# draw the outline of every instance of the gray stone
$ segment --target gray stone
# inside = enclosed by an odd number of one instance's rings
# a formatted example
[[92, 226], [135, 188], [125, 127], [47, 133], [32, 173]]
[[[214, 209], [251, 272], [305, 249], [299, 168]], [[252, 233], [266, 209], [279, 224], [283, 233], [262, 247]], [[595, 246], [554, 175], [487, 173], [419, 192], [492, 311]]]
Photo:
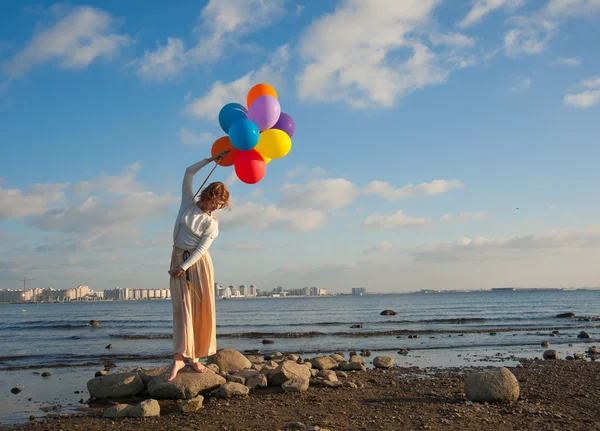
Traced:
[[100, 327], [101, 325], [99, 321], [95, 320], [90, 320], [89, 325], [93, 327]]
[[160, 416], [160, 406], [157, 400], [152, 399], [148, 399], [143, 401], [131, 410], [128, 416], [140, 418], [141, 417], [151, 417]]
[[149, 369], [144, 369], [139, 372], [139, 374], [145, 386], [147, 387], [151, 380], [166, 373], [170, 371], [170, 366], [164, 366], [159, 368]]
[[582, 353], [574, 353], [573, 357], [574, 357], [575, 360], [583, 360], [585, 359], [585, 355]]
[[88, 381], [87, 386], [90, 396], [97, 399], [110, 398], [124, 398], [137, 395], [144, 391], [144, 384], [140, 376], [134, 372], [127, 373], [120, 373], [97, 377]]
[[180, 412], [185, 413], [190, 413], [195, 412], [203, 408], [204, 397], [200, 395], [185, 401], [180, 404], [179, 408]]
[[288, 354], [287, 357], [288, 360], [297, 361], [299, 360], [299, 357], [297, 355], [293, 354]]
[[350, 357], [350, 361], [348, 362], [352, 362], [359, 363], [364, 366], [365, 364], [365, 359], [357, 355], [354, 355]]
[[308, 390], [309, 384], [309, 379], [299, 378], [293, 378], [283, 383], [281, 387], [286, 392], [303, 392]]
[[264, 388], [268, 386], [268, 381], [266, 376], [262, 374], [256, 374], [258, 375], [250, 376], [246, 381], [246, 386], [250, 389]]
[[345, 371], [363, 371], [367, 368], [364, 365], [359, 362], [348, 362], [344, 361], [339, 364], [340, 370]]
[[351, 382], [346, 382], [342, 384], [346, 387], [352, 389], [357, 389], [358, 387], [355, 383]]
[[556, 316], [554, 317], [559, 318], [571, 318], [575, 317], [575, 313], [569, 312], [565, 313], [563, 313]]
[[390, 356], [376, 356], [373, 361], [373, 365], [377, 368], [384, 369], [392, 367], [392, 366], [394, 362], [394, 358]]
[[310, 369], [311, 377], [316, 378], [318, 374], [319, 370], [315, 369]]
[[280, 386], [286, 381], [295, 378], [300, 378], [308, 381], [311, 376], [310, 371], [308, 368], [293, 361], [285, 361], [279, 366], [270, 372], [268, 376], [269, 385], [274, 386]]
[[234, 370], [242, 370], [247, 368], [251, 368], [252, 364], [243, 354], [236, 350], [232, 349], [220, 349], [213, 355], [208, 358], [208, 364], [215, 364], [219, 366], [220, 371], [227, 372]]
[[176, 378], [171, 382], [166, 381], [168, 375], [164, 375], [160, 378], [156, 378], [151, 381], [148, 386], [148, 391], [152, 397], [159, 399], [190, 399], [200, 394], [209, 393], [227, 381], [224, 378], [211, 371], [203, 374], [190, 370], [184, 369], [178, 373]]
[[558, 355], [556, 350], [546, 350], [543, 354], [543, 358], [546, 360], [553, 360], [558, 359]]
[[317, 386], [321, 386], [321, 380], [319, 380], [315, 378], [311, 378], [309, 381], [309, 386], [312, 387]]
[[99, 377], [108, 375], [108, 372], [104, 370], [100, 370], [102, 371], [98, 371], [95, 373], [95, 377]]
[[226, 376], [226, 380], [229, 382], [238, 383], [244, 385], [246, 381], [246, 379], [242, 376], [235, 374], [233, 375], [228, 375]]
[[547, 341], [543, 341], [541, 344], [542, 347], [547, 347], [545, 348], [549, 347], [550, 343]]
[[264, 358], [256, 355], [250, 355], [246, 358], [253, 364], [262, 364], [265, 362]]
[[344, 356], [336, 353], [336, 354], [331, 355], [331, 356], [335, 361], [339, 363], [345, 361], [345, 360]]
[[380, 315], [397, 315], [398, 313], [392, 310], [388, 310], [390, 309], [386, 310], [385, 310], [380, 313]]
[[317, 369], [320, 370], [328, 370], [333, 369], [338, 367], [338, 363], [336, 360], [329, 356], [320, 356], [322, 357], [318, 357], [311, 359], [312, 366]]
[[220, 387], [218, 392], [218, 396], [222, 398], [229, 398], [246, 396], [249, 392], [249, 388], [239, 383], [227, 382]]
[[336, 376], [339, 378], [347, 378], [348, 376], [346, 372], [342, 371], [336, 371]]
[[318, 372], [317, 377], [322, 379], [322, 380], [334, 382], [332, 381], [338, 381], [337, 375], [336, 375], [335, 371], [329, 370], [322, 370]]
[[127, 417], [130, 413], [134, 406], [126, 404], [117, 404], [106, 409], [103, 414], [103, 418], [116, 418]]
[[581, 331], [578, 335], [577, 337], [580, 339], [590, 339], [591, 337], [591, 335], [587, 332], [585, 331]]
[[206, 367], [207, 368], [215, 373], [219, 373], [221, 371], [218, 365], [216, 364], [207, 364]]
[[475, 402], [505, 402], [510, 403], [517, 400], [520, 392], [519, 383], [513, 374], [506, 368], [501, 368], [497, 370], [484, 372], [477, 372], [470, 375], [465, 379], [464, 386], [464, 390], [468, 399]]
[[306, 427], [306, 425], [302, 423], [298, 422], [296, 423], [289, 423], [285, 425], [283, 429], [287, 431], [290, 430], [297, 430], [301, 431], [305, 429]]

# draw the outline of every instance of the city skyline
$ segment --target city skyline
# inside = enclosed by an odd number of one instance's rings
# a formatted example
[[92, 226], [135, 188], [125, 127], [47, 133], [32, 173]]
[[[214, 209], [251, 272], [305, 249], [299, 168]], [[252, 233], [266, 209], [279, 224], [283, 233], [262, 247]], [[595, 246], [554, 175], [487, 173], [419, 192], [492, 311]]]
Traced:
[[[600, 205], [594, 197], [600, 177], [595, 161], [600, 159], [600, 61], [595, 40], [600, 40], [600, 3], [596, 0], [376, 0], [340, 0], [305, 2], [290, 0], [180, 0], [175, 8], [159, 2], [143, 14], [134, 2], [79, 1], [67, 3], [25, 1], [0, 3], [0, 192], [0, 287], [19, 288], [20, 277], [37, 278], [37, 286], [72, 286], [83, 281], [99, 291], [117, 285], [167, 288], [173, 226], [179, 205], [184, 168], [210, 155], [211, 144], [223, 134], [217, 119], [220, 108], [228, 102], [244, 103], [249, 88], [262, 81], [275, 86], [281, 104], [297, 123], [290, 154], [268, 164], [266, 177], [256, 185], [241, 184], [231, 168], [217, 167], [210, 180], [226, 182], [231, 194], [231, 211], [217, 211], [220, 233], [210, 248], [216, 277], [226, 285], [246, 279], [259, 286], [324, 286], [332, 294], [356, 285], [384, 292], [430, 289], [476, 289], [503, 286], [595, 286], [600, 255]], [[213, 167], [205, 167], [194, 181], [197, 188]]]

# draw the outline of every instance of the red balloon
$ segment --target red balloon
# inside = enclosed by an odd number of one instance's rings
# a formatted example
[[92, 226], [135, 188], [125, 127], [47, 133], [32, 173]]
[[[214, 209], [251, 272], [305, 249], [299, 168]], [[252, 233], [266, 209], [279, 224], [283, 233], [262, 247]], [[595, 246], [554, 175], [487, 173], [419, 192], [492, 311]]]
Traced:
[[241, 181], [247, 184], [254, 184], [259, 182], [264, 176], [266, 172], [266, 164], [262, 156], [258, 151], [253, 149], [245, 151], [238, 150], [235, 154], [235, 159], [234, 166], [236, 174]]

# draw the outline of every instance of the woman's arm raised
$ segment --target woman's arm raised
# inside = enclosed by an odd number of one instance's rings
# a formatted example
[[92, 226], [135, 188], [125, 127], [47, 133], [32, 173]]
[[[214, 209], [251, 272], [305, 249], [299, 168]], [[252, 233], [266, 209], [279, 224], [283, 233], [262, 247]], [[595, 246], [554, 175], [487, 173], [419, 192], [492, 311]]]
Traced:
[[188, 167], [185, 172], [182, 185], [182, 203], [190, 201], [194, 197], [193, 182], [193, 178], [196, 173], [202, 168], [211, 162], [215, 160], [219, 160], [223, 158], [229, 151], [225, 151], [218, 154], [212, 157], [204, 159]]

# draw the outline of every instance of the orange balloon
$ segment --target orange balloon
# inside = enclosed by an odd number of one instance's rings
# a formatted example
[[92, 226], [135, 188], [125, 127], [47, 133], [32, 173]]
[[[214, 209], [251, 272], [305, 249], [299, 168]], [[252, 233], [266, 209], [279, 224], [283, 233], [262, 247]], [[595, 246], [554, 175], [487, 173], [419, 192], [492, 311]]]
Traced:
[[264, 96], [272, 96], [278, 98], [277, 94], [274, 88], [269, 85], [264, 83], [260, 83], [251, 88], [248, 94], [247, 99], [247, 107], [249, 108], [253, 101], [259, 97]]
[[233, 147], [228, 136], [223, 137], [219, 138], [213, 143], [211, 150], [211, 154], [213, 157], [221, 152], [229, 150], [229, 153], [222, 159], [219, 161], [215, 161], [221, 166], [228, 167], [234, 165], [234, 159], [237, 149]]

